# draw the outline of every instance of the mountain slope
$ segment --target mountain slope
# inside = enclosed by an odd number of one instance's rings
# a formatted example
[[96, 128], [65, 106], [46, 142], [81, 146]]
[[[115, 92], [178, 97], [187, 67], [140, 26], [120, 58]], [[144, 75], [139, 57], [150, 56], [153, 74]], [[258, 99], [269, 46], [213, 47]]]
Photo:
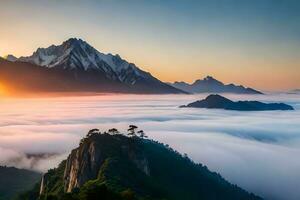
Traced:
[[4, 167], [0, 166], [0, 200], [8, 200], [13, 198], [17, 193], [22, 192], [31, 188], [39, 181], [40, 181], [41, 175], [39, 173], [27, 170], [14, 168], [15, 167]]
[[[57, 169], [51, 170], [45, 175], [41, 184], [41, 199], [44, 199], [45, 195], [52, 195], [59, 199], [64, 199], [67, 191], [73, 199], [87, 200], [88, 198], [81, 197], [87, 188], [93, 188], [103, 185], [112, 191], [118, 194], [122, 194], [128, 192], [135, 196], [129, 199], [161, 199], [180, 200], [184, 199], [195, 200], [201, 199], [206, 200], [218, 199], [255, 200], [261, 199], [229, 183], [219, 175], [210, 171], [204, 166], [192, 162], [189, 158], [181, 155], [164, 144], [136, 137], [127, 137], [119, 134], [115, 135], [105, 133], [91, 132], [88, 137], [82, 140], [80, 146], [72, 151], [67, 160], [62, 163]], [[105, 199], [103, 196], [99, 196], [93, 200]], [[95, 193], [95, 190], [90, 193]]]
[[208, 76], [201, 80], [196, 80], [193, 84], [189, 84], [184, 82], [176, 82], [170, 85], [172, 85], [172, 86], [185, 91], [192, 93], [228, 93], [247, 94], [262, 94], [262, 93], [258, 91], [251, 88], [246, 88], [243, 86], [237, 86], [233, 84], [230, 84], [226, 85], [210, 76]]
[[[80, 39], [72, 38], [57, 46], [53, 45], [47, 48], [38, 48], [31, 56], [25, 57], [21, 57], [15, 60], [14, 64], [18, 65], [18, 69], [11, 72], [12, 74], [24, 76], [30, 75], [31, 71], [26, 69], [21, 73], [18, 71], [21, 67], [29, 67], [24, 63], [29, 63], [33, 65], [40, 66], [44, 70], [40, 70], [43, 76], [35, 85], [44, 84], [48, 81], [47, 73], [51, 74], [50, 77], [62, 83], [64, 78], [71, 82], [66, 85], [62, 84], [61, 87], [54, 85], [50, 90], [61, 90], [61, 88], [67, 88], [72, 91], [81, 89], [76, 89], [77, 85], [84, 85], [83, 90], [102, 92], [148, 93], [186, 93], [182, 91], [166, 84], [160, 81], [147, 72], [144, 72], [132, 63], [130, 63], [123, 59], [119, 55], [105, 54], [98, 51], [87, 43]], [[0, 61], [0, 68], [7, 64]], [[14, 59], [8, 59], [8, 61], [14, 61]], [[32, 66], [28, 68], [33, 68]], [[111, 85], [111, 87], [106, 87]]]
[[52, 69], [38, 66], [34, 64], [21, 62], [11, 62], [4, 60], [0, 58], [0, 82], [8, 88], [9, 92], [23, 92], [27, 93], [34, 92], [135, 92], [125, 85], [118, 81], [114, 81], [106, 78], [101, 72], [95, 71], [91, 71], [87, 72], [78, 70], [70, 72], [70, 71], [59, 68]]

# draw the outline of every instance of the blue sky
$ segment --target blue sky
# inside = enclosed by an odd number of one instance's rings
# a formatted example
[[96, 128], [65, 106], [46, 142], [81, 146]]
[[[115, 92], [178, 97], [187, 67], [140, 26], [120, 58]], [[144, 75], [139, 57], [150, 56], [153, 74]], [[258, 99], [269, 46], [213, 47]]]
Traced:
[[12, 53], [18, 56], [31, 54], [37, 47], [45, 47], [52, 44], [59, 44], [70, 37], [82, 38], [102, 52], [118, 53], [127, 60], [135, 63], [164, 81], [184, 80], [189, 82], [210, 74], [226, 82], [234, 82], [269, 90], [287, 89], [300, 87], [300, 75], [296, 75], [300, 68], [300, 2], [295, 0], [226, 0], [194, 1], [190, 0], [182, 1], [175, 0], [171, 1], [167, 0], [161, 1], [156, 0], [146, 1], [141, 0], [121, 1], [113, 0], [109, 1], [49, 0], [29, 0], [25, 1], [17, 0], [3, 0], [0, 6], [0, 23], [2, 27], [0, 31], [0, 55]]

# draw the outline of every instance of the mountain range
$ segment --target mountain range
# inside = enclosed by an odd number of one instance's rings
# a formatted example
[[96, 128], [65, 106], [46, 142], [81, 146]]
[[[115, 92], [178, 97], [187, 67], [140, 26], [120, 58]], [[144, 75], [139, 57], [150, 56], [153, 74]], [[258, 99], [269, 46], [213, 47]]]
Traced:
[[191, 93], [227, 93], [246, 94], [264, 94], [261, 92], [251, 88], [247, 88], [241, 85], [239, 86], [232, 84], [228, 84], [226, 85], [220, 81], [217, 80], [211, 76], [208, 76], [203, 79], [196, 80], [195, 82], [191, 84], [184, 82], [178, 82], [170, 83], [170, 85], [177, 88], [185, 91]]
[[30, 56], [17, 58], [12, 55], [6, 56], [6, 59], [0, 59], [0, 82], [16, 90], [26, 91], [47, 92], [69, 91], [84, 92], [108, 92], [131, 93], [155, 93], [159, 94], [166, 93], [187, 93], [162, 82], [149, 73], [142, 70], [132, 63], [127, 62], [118, 55], [106, 54], [100, 52], [86, 42], [80, 39], [72, 38], [59, 45], [52, 45], [47, 48], [39, 48]]

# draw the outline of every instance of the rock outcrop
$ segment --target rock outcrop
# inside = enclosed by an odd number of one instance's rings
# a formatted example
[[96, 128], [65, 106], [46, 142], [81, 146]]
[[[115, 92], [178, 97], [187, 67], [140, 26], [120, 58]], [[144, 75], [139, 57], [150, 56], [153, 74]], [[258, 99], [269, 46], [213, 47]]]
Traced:
[[[135, 151], [135, 146], [127, 137], [126, 142], [122, 141], [116, 136], [114, 142], [121, 146], [121, 151], [119, 152], [107, 151], [108, 147], [111, 143], [111, 141], [104, 142], [106, 140], [106, 136], [104, 135], [102, 137], [104, 141], [100, 141], [88, 139], [78, 148], [72, 151], [67, 160], [64, 175], [64, 188], [65, 192], [71, 192], [74, 188], [78, 188], [82, 186], [86, 181], [98, 178], [99, 172], [104, 165], [107, 159], [114, 157], [119, 157], [130, 161], [139, 169], [147, 175], [150, 175], [150, 172], [147, 159], [144, 155], [142, 151]], [[107, 135], [108, 136], [111, 140], [111, 135]]]

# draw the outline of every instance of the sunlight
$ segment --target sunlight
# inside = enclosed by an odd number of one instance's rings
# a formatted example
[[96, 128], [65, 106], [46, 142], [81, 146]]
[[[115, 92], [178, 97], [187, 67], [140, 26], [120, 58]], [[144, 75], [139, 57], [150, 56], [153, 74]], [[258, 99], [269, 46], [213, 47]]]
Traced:
[[0, 82], [0, 96], [3, 96], [8, 94], [7, 89], [4, 84]]

